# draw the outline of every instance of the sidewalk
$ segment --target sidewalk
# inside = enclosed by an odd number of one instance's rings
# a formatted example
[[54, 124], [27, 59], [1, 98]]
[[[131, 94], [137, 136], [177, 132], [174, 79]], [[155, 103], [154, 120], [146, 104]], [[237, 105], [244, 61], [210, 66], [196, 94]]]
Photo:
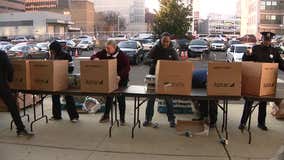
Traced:
[[[155, 112], [154, 121], [159, 122], [160, 126], [158, 129], [141, 127], [135, 130], [135, 137], [131, 140], [131, 129], [133, 114], [133, 101], [127, 101], [127, 126], [116, 127], [113, 129], [112, 138], [108, 138], [108, 124], [98, 124], [101, 114], [84, 114], [80, 115], [80, 121], [76, 124], [71, 124], [65, 111], [63, 116], [64, 120], [57, 122], [50, 121], [47, 125], [43, 120], [36, 122], [34, 130], [36, 136], [30, 139], [15, 136], [15, 130], [9, 131], [9, 123], [11, 119], [9, 113], [0, 113], [0, 160], [7, 160], [74, 160], [106, 160], [110, 159], [115, 160], [127, 159], [136, 160], [165, 160], [169, 159], [184, 160], [224, 160], [228, 159], [226, 149], [233, 160], [254, 160], [269, 159], [273, 157], [284, 143], [284, 132], [283, 121], [275, 120], [269, 113], [267, 119], [267, 124], [270, 130], [266, 132], [260, 130], [256, 127], [257, 113], [256, 111], [253, 116], [252, 127], [253, 140], [251, 145], [248, 144], [248, 132], [242, 133], [237, 129], [242, 111], [242, 105], [236, 104], [229, 105], [229, 119], [228, 123], [229, 139], [229, 144], [225, 147], [220, 143], [216, 129], [210, 129], [210, 136], [196, 136], [189, 138], [177, 134], [175, 129], [169, 128], [166, 115]], [[51, 106], [50, 99], [45, 101], [46, 114], [51, 117]], [[177, 115], [177, 119], [191, 119], [193, 115]], [[143, 122], [144, 118], [145, 104], [141, 109], [141, 121]], [[219, 122], [218, 127], [220, 127], [222, 112], [219, 110]], [[267, 112], [270, 113], [270, 107]]]

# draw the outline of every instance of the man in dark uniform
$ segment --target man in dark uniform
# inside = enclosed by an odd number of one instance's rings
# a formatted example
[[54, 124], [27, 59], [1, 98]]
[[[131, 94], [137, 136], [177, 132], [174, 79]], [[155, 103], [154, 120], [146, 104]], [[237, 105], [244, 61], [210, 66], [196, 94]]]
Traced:
[[[274, 48], [271, 44], [271, 40], [275, 34], [270, 32], [262, 32], [262, 43], [259, 45], [254, 46], [251, 51], [248, 51], [243, 57], [243, 61], [252, 61], [256, 62], [273, 63], [278, 63], [279, 65], [279, 69], [283, 71], [284, 69], [284, 62], [276, 48]], [[266, 113], [266, 108], [267, 102], [265, 101], [261, 101], [259, 102], [258, 123], [258, 128], [263, 129], [261, 130], [267, 131], [268, 129], [265, 123]], [[251, 107], [254, 101], [250, 101], [246, 100], [244, 106], [243, 114], [241, 120], [239, 128], [240, 130], [244, 130], [249, 116], [249, 112], [251, 111]]]
[[10, 113], [14, 121], [17, 128], [17, 135], [20, 136], [33, 136], [33, 134], [29, 133], [25, 130], [25, 126], [24, 126], [19, 113], [18, 108], [16, 101], [16, 99], [12, 94], [12, 93], [8, 84], [8, 82], [11, 82], [13, 78], [13, 68], [8, 58], [7, 54], [3, 51], [0, 50], [0, 97], [7, 106]]
[[[199, 101], [194, 101], [197, 109], [199, 110], [200, 114], [198, 118], [193, 119], [193, 121], [200, 121], [206, 119], [208, 116], [208, 110], [209, 112], [209, 124], [210, 128], [215, 128], [217, 119], [217, 113], [218, 109], [217, 105], [218, 101], [212, 100], [197, 100]], [[207, 88], [207, 80], [208, 70], [206, 69], [202, 69], [198, 70], [194, 70], [192, 76], [192, 88]]]
[[[117, 59], [117, 73], [120, 79], [118, 85], [121, 89], [127, 87], [129, 79], [130, 65], [129, 60], [127, 56], [124, 52], [120, 50], [115, 41], [111, 40], [108, 40], [105, 45], [105, 49], [102, 50], [98, 52], [91, 56], [91, 60], [110, 59]], [[126, 106], [125, 97], [126, 96], [122, 95], [117, 97], [119, 105], [120, 119], [120, 121], [121, 125], [125, 125], [125, 112]], [[104, 114], [100, 120], [100, 124], [101, 123], [109, 122], [109, 115], [111, 108], [113, 104], [113, 96], [107, 96], [106, 101], [106, 108]]]
[[[50, 45], [49, 47], [51, 52], [50, 59], [61, 60], [68, 60], [70, 64], [71, 61], [72, 63], [72, 58], [70, 54], [65, 52], [59, 42], [55, 41], [53, 41]], [[66, 108], [71, 121], [71, 122], [76, 123], [79, 119], [79, 115], [76, 109], [75, 102], [73, 96], [67, 96], [69, 95], [65, 96], [66, 104]], [[51, 120], [60, 120], [62, 119], [61, 114], [61, 110], [60, 95], [52, 95], [52, 108], [53, 118], [52, 116]], [[73, 72], [73, 66], [71, 66], [69, 65], [68, 69], [70, 74], [71, 73]]]
[[[156, 65], [158, 60], [178, 60], [178, 55], [174, 48], [173, 47], [169, 33], [165, 32], [166, 33], [163, 33], [160, 40], [158, 44], [153, 47], [150, 51], [149, 55], [153, 60], [151, 65], [150, 68], [149, 74], [154, 75], [155, 75]], [[150, 98], [148, 101], [146, 109], [146, 119], [144, 123], [143, 124], [144, 127], [151, 126], [152, 122], [152, 118], [154, 114], [154, 110], [155, 98]], [[174, 114], [173, 103], [171, 98], [165, 98], [165, 104], [166, 102], [168, 120], [170, 124], [170, 127], [175, 127], [175, 118]]]

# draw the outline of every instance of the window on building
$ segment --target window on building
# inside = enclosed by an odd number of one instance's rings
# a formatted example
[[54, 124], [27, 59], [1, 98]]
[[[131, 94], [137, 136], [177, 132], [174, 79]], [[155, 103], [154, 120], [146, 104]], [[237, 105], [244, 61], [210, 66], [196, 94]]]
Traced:
[[266, 1], [266, 5], [269, 6], [271, 6], [271, 1]]
[[277, 6], [277, 1], [272, 1], [272, 6]]
[[271, 18], [271, 20], [276, 20], [276, 16], [274, 15], [272, 15]]

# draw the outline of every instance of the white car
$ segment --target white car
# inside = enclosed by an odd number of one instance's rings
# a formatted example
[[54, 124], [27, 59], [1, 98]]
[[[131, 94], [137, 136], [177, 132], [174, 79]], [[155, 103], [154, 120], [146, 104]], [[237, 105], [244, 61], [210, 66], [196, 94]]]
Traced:
[[94, 43], [91, 41], [82, 40], [76, 47], [76, 48], [84, 50], [90, 50], [94, 49]]
[[6, 52], [11, 48], [14, 46], [9, 42], [4, 41], [0, 41], [0, 50], [4, 50]]
[[218, 50], [225, 51], [226, 51], [227, 47], [224, 41], [220, 40], [215, 40], [213, 41], [212, 41], [210, 46], [211, 50], [218, 51]]
[[242, 62], [242, 58], [246, 51], [247, 51], [248, 47], [247, 45], [241, 44], [234, 44], [236, 45], [232, 45], [227, 51], [226, 56], [226, 60], [229, 62]]
[[111, 40], [120, 41], [124, 41], [128, 40], [127, 35], [122, 35], [124, 34], [120, 35], [116, 35], [118, 36], [108, 38], [107, 40]]
[[28, 39], [24, 36], [17, 36], [19, 37], [15, 37], [15, 39], [10, 42], [14, 43], [19, 43], [24, 42], [28, 42]]

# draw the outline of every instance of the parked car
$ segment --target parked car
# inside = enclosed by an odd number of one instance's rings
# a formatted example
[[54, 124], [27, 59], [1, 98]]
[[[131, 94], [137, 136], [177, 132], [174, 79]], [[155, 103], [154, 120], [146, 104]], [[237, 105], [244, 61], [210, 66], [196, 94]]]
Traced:
[[108, 38], [108, 40], [122, 41], [127, 41], [128, 40], [127, 35], [119, 34], [121, 35], [117, 35], [113, 37]]
[[83, 50], [93, 50], [94, 48], [94, 43], [91, 41], [86, 40], [82, 40], [79, 44], [77, 44], [76, 48]]
[[144, 51], [147, 52], [148, 52], [153, 48], [154, 44], [154, 40], [152, 39], [144, 39], [140, 40], [135, 40], [138, 41], [142, 44], [143, 48]]
[[188, 48], [190, 41], [188, 39], [184, 38], [182, 39], [178, 39], [176, 40], [179, 46], [180, 51], [187, 51], [188, 49]]
[[189, 43], [188, 50], [188, 57], [195, 57], [199, 56], [204, 53], [207, 54], [211, 53], [210, 52], [210, 50], [208, 42], [204, 40], [198, 39], [194, 40], [193, 40]]
[[8, 42], [2, 42], [4, 41], [0, 42], [0, 50], [2, 50], [6, 52], [11, 48], [14, 46], [14, 45]]
[[16, 58], [33, 59], [44, 59], [48, 57], [48, 53], [47, 51], [43, 51], [34, 44], [23, 44], [19, 45], [16, 45], [10, 49], [9, 50], [7, 53], [9, 58]]
[[227, 47], [225, 42], [221, 40], [215, 40], [213, 41], [212, 41], [210, 45], [210, 49], [216, 51], [226, 51]]
[[35, 45], [43, 51], [49, 51], [49, 44], [51, 43], [47, 42], [42, 42], [38, 43]]
[[256, 35], [248, 34], [246, 35], [245, 35], [242, 37], [238, 38], [238, 40], [242, 43], [256, 43], [257, 41], [256, 37], [254, 36]]
[[133, 41], [129, 40], [130, 41], [122, 41], [118, 43], [118, 47], [127, 55], [131, 64], [133, 64], [137, 65], [142, 62], [144, 55], [143, 47], [142, 47], [141, 43], [137, 41]]
[[219, 34], [210, 34], [212, 35], [208, 35], [206, 39], [207, 41], [211, 42], [216, 40], [220, 40], [226, 42], [227, 41], [227, 37], [225, 35]]
[[233, 45], [229, 48], [228, 49], [226, 55], [226, 60], [229, 62], [241, 62], [242, 60], [243, 55], [247, 52], [248, 46], [244, 44], [235, 44]]
[[229, 40], [228, 44], [228, 48], [232, 46], [233, 45], [237, 44], [241, 44], [242, 43], [238, 40]]
[[16, 38], [11, 41], [11, 42], [16, 44], [19, 43], [24, 42], [28, 42], [28, 39], [24, 36], [16, 36], [18, 37], [14, 37]]

